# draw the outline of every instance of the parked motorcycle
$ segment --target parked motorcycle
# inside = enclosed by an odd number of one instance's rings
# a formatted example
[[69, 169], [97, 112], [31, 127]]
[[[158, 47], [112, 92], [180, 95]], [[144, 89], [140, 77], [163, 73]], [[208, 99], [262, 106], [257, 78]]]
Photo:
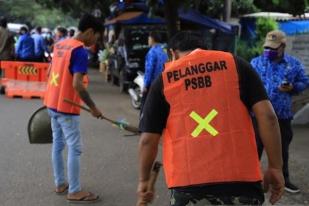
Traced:
[[47, 62], [51, 62], [53, 55], [53, 53], [49, 53], [45, 51], [44, 54], [45, 59]]
[[137, 72], [137, 77], [134, 79], [132, 84], [131, 84], [129, 89], [128, 92], [130, 96], [131, 100], [131, 105], [136, 109], [140, 109], [141, 105], [141, 101], [143, 93], [144, 85], [144, 73], [140, 71]]

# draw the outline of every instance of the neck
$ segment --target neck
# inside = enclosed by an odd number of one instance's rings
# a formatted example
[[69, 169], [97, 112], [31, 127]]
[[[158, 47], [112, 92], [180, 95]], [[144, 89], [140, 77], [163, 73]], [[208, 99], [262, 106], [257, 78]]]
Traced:
[[192, 52], [194, 50], [187, 50], [189, 51], [185, 51], [179, 52], [179, 56], [180, 58], [185, 56]]
[[281, 55], [277, 57], [277, 58], [272, 61], [274, 62], [279, 62], [283, 59], [284, 55], [284, 54]]
[[79, 33], [73, 38], [75, 39], [84, 43], [85, 43], [85, 39], [83, 35], [81, 34], [83, 33]]

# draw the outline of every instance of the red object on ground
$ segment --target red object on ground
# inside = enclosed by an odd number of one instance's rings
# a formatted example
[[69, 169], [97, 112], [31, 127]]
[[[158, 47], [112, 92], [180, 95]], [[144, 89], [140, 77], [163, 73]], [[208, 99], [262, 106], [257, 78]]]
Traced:
[[6, 96], [11, 97], [17, 97], [29, 98], [36, 97], [43, 98], [46, 88], [47, 77], [47, 73], [49, 65], [49, 63], [28, 62], [8, 61], [1, 61], [0, 66], [2, 73], [1, 83], [5, 88]]

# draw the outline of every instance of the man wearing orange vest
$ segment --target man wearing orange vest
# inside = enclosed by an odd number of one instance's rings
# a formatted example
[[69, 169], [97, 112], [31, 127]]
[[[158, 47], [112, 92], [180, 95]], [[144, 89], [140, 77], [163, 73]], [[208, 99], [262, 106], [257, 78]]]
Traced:
[[[53, 170], [56, 188], [55, 190], [56, 194], [63, 194], [68, 192], [67, 199], [69, 202], [80, 203], [87, 203], [97, 201], [100, 197], [90, 192], [81, 191], [80, 183], [80, 157], [82, 150], [80, 131], [79, 125], [80, 121], [80, 109], [64, 101], [65, 98], [80, 104], [82, 100], [91, 110], [93, 117], [101, 118], [102, 114], [90, 97], [83, 82], [87, 79], [87, 52], [84, 47], [93, 45], [96, 41], [102, 29], [101, 23], [94, 17], [90, 15], [84, 15], [81, 19], [78, 26], [79, 32], [75, 38], [68, 39], [58, 42], [54, 47], [54, 54], [51, 65], [46, 95], [45, 96], [44, 103], [48, 109], [49, 114], [51, 118], [53, 137], [52, 156]], [[68, 182], [65, 181], [64, 166], [62, 153], [66, 143], [68, 147], [68, 161], [67, 166], [68, 178]]]
[[[148, 190], [148, 182], [152, 165], [157, 155], [159, 141], [162, 135], [163, 163], [167, 185], [171, 192], [170, 206], [180, 206], [218, 204], [228, 204], [261, 205], [264, 201], [262, 178], [265, 190], [271, 187], [270, 203], [274, 204], [281, 198], [284, 186], [282, 167], [280, 132], [276, 116], [268, 99], [262, 83], [258, 76], [247, 62], [226, 52], [202, 50], [201, 38], [197, 34], [186, 32], [180, 32], [173, 37], [170, 42], [170, 51], [174, 60], [166, 64], [163, 73], [154, 81], [141, 116], [140, 129], [142, 133], [139, 145], [139, 153], [140, 165], [139, 169], [138, 200], [137, 205], [142, 206], [152, 201], [155, 192]], [[268, 158], [268, 168], [262, 177], [253, 128], [249, 113], [251, 111], [256, 115], [263, 142], [265, 146]]]

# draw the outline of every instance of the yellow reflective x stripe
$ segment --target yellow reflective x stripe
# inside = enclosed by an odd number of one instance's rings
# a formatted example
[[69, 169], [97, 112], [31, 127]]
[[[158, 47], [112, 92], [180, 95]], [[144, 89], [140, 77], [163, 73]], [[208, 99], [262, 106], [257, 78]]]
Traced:
[[55, 74], [54, 72], [51, 73], [52, 77], [51, 75], [52, 78], [50, 82], [51, 85], [58, 86], [58, 82], [59, 74]]
[[197, 113], [193, 111], [190, 113], [190, 117], [194, 120], [199, 124], [192, 133], [191, 132], [192, 137], [197, 137], [203, 130], [204, 129], [208, 132], [213, 136], [216, 136], [219, 132], [208, 123], [213, 120], [213, 119], [218, 113], [214, 108], [204, 119], [200, 117]]

